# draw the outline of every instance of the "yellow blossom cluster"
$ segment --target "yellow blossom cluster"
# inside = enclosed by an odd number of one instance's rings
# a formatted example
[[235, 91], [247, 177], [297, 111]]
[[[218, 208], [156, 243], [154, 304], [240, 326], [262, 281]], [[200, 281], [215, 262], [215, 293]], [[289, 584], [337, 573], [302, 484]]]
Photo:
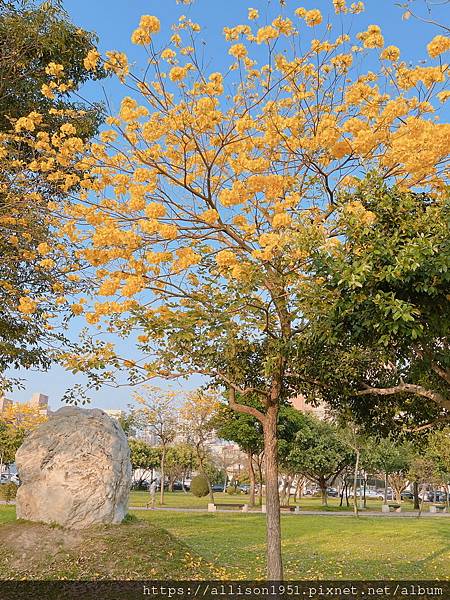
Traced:
[[428, 53], [431, 58], [435, 58], [446, 52], [450, 50], [450, 37], [442, 35], [436, 35], [427, 46]]
[[92, 50], [91, 49], [83, 60], [83, 64], [86, 70], [90, 71], [94, 71], [97, 67], [99, 63], [100, 59], [100, 55], [97, 50]]
[[139, 26], [133, 33], [131, 39], [132, 43], [136, 44], [145, 45], [150, 44], [152, 34], [160, 32], [160, 23], [159, 19], [155, 16], [149, 15], [143, 15], [140, 20]]
[[376, 25], [369, 25], [366, 31], [357, 34], [357, 38], [363, 42], [363, 46], [370, 49], [377, 48], [382, 48], [384, 45], [384, 39], [382, 35], [380, 27]]
[[32, 299], [28, 297], [20, 297], [19, 301], [18, 310], [22, 313], [26, 315], [29, 315], [34, 313], [37, 309], [37, 302]]
[[309, 27], [313, 27], [321, 24], [323, 19], [322, 14], [319, 9], [315, 9], [307, 10], [302, 7], [295, 10], [295, 14], [301, 18], [303, 18]]

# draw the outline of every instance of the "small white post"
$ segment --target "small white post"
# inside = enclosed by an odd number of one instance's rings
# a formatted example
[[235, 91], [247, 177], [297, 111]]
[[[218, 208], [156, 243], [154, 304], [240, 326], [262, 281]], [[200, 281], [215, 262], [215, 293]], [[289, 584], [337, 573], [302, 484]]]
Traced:
[[213, 503], [208, 503], [208, 512], [216, 512], [216, 505]]

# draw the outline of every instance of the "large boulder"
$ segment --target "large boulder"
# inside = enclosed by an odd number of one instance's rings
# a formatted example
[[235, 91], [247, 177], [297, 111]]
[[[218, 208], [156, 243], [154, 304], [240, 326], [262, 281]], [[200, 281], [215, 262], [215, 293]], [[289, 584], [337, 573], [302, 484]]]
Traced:
[[58, 524], [66, 528], [81, 529], [97, 523], [121, 523], [126, 513], [131, 480], [130, 452], [125, 434], [118, 423], [101, 410], [64, 407], [53, 413], [47, 421], [31, 433], [16, 453], [16, 463], [21, 481], [16, 500], [17, 517], [27, 520]]

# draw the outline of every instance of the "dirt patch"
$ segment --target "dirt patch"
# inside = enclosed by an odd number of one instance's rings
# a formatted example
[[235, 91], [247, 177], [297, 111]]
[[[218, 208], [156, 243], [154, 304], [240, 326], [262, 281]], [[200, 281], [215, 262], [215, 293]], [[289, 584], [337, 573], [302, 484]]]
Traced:
[[26, 522], [16, 522], [0, 526], [0, 579], [15, 579], [40, 580], [67, 579], [71, 580], [88, 579], [100, 580], [105, 579], [209, 579], [218, 577], [217, 569], [165, 530], [150, 523], [135, 519], [121, 525], [96, 526], [88, 529], [78, 531], [68, 530], [43, 524]]
[[17, 524], [13, 523], [5, 525], [0, 528], [0, 546], [3, 556], [8, 560], [10, 567], [19, 572], [25, 572], [36, 559], [50, 561], [58, 556], [79, 547], [83, 541], [83, 535], [76, 531], [72, 531], [37, 523], [23, 523]]

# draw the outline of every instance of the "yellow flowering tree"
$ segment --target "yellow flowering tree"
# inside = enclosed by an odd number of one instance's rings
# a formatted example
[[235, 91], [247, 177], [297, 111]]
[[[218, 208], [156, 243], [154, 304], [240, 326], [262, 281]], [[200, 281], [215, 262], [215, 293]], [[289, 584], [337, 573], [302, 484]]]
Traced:
[[[282, 14], [263, 22], [256, 9], [249, 9], [248, 22], [223, 29], [230, 65], [222, 72], [204, 66], [199, 47], [201, 26], [183, 15], [173, 26], [168, 43], [157, 16], [143, 16], [131, 40], [142, 47], [146, 63], [144, 72], [132, 68], [123, 52], [87, 55], [85, 65], [95, 69], [100, 61], [128, 87], [118, 114], [107, 117], [108, 126], [95, 144], [82, 148], [72, 145], [68, 150], [82, 175], [78, 184], [82, 190], [67, 211], [67, 225], [80, 244], [79, 258], [90, 263], [97, 277], [97, 292], [91, 303], [79, 307], [91, 325], [127, 336], [136, 331], [143, 361], [127, 362], [131, 378], [176, 378], [199, 374], [227, 392], [231, 408], [258, 418], [264, 430], [267, 506], [268, 578], [282, 579], [277, 453], [277, 421], [280, 402], [302, 387], [295, 370], [301, 357], [298, 348], [308, 322], [304, 317], [304, 284], [310, 256], [316, 248], [339, 243], [339, 232], [333, 217], [340, 190], [348, 190], [371, 169], [405, 189], [422, 188], [435, 195], [442, 194], [450, 128], [436, 119], [436, 110], [449, 97], [444, 87], [448, 67], [441, 58], [449, 43], [441, 38], [430, 41], [427, 63], [413, 68], [395, 45], [386, 46], [381, 29], [373, 24], [353, 36], [341, 33], [346, 21], [363, 10], [363, 4], [335, 1], [329, 5], [341, 25], [335, 35], [331, 17], [326, 19], [318, 9], [292, 8], [285, 2]], [[92, 366], [93, 346], [84, 356], [66, 356], [70, 369]], [[37, 157], [37, 168], [61, 157], [61, 148], [51, 145]], [[374, 226], [372, 217], [360, 205], [348, 207], [365, 227]], [[103, 355], [118, 365], [122, 363], [110, 345], [101, 345]], [[259, 407], [238, 402], [237, 398], [257, 397]]]
[[2, 473], [4, 465], [8, 466], [15, 461], [15, 453], [22, 443], [26, 435], [47, 419], [46, 415], [41, 414], [40, 410], [30, 404], [23, 404], [15, 403], [7, 406], [5, 410], [0, 413], [0, 473]]
[[[48, 144], [59, 144], [62, 158], [65, 146], [74, 147], [74, 137], [79, 138], [80, 145], [97, 131], [101, 118], [98, 108], [74, 101], [70, 94], [88, 80], [103, 77], [105, 71], [87, 69], [83, 63], [86, 53], [95, 51], [95, 35], [75, 27], [57, 3], [49, 2], [39, 5], [31, 0], [26, 2], [2, 2], [0, 10], [0, 304], [0, 376], [7, 367], [47, 367], [49, 363], [49, 346], [56, 342], [55, 330], [50, 317], [66, 306], [65, 293], [72, 287], [68, 276], [76, 267], [68, 237], [55, 236], [55, 223], [59, 223], [58, 201], [77, 180], [77, 174], [67, 160], [60, 159], [56, 164], [50, 156], [47, 163], [36, 164], [37, 153], [45, 151]], [[28, 144], [24, 134], [38, 133], [32, 145]], [[64, 180], [57, 180], [56, 169], [61, 171]]]

